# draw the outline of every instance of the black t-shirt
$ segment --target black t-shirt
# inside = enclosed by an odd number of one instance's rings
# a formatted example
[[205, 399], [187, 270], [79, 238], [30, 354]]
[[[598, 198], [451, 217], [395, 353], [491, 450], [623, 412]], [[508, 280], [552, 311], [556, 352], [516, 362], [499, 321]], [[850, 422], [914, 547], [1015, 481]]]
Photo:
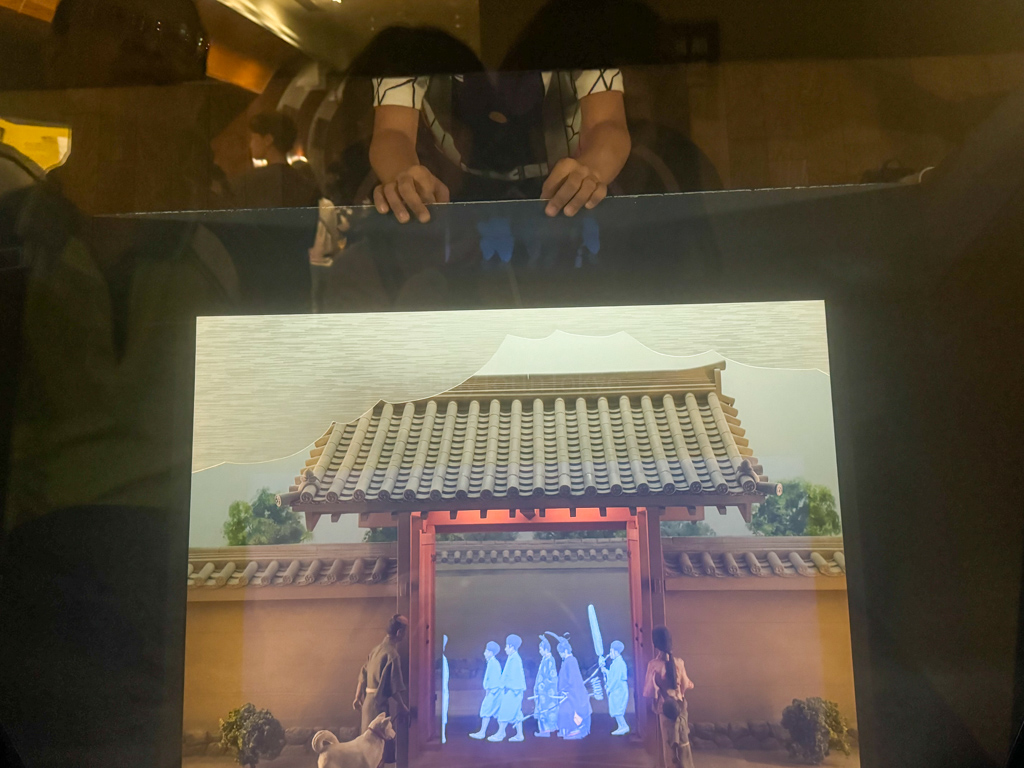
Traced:
[[253, 169], [237, 179], [233, 186], [233, 190], [238, 206], [246, 208], [316, 207], [319, 197], [319, 192], [313, 179], [307, 174], [300, 171], [285, 163], [279, 163]]

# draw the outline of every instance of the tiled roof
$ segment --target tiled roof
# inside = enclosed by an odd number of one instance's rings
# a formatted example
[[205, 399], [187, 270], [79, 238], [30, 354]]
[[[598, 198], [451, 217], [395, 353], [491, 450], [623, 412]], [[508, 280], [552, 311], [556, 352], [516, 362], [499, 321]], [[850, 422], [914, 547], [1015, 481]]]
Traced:
[[[390, 543], [362, 544], [265, 546], [189, 550], [188, 585], [192, 592], [237, 588], [289, 587], [299, 591], [312, 586], [371, 584], [395, 584], [397, 567], [395, 545]], [[669, 580], [734, 583], [744, 579], [794, 578], [799, 581], [818, 577], [845, 578], [846, 567], [842, 537], [689, 537], [663, 539], [664, 575]], [[443, 542], [437, 543], [437, 570], [581, 567], [586, 568], [627, 568], [627, 544], [622, 538], [503, 541]]]
[[187, 582], [190, 589], [296, 586], [374, 584], [394, 582], [396, 573], [395, 545], [391, 544], [350, 544], [346, 545], [301, 545], [234, 547], [210, 549], [190, 549]]
[[694, 503], [715, 495], [717, 504], [757, 502], [774, 491], [750, 448], [732, 401], [721, 392], [721, 363], [684, 371], [558, 376], [475, 377], [434, 399], [394, 404], [381, 402], [353, 423], [332, 425], [316, 444], [290, 492], [280, 495], [280, 502], [309, 513], [392, 511], [421, 502], [443, 505], [511, 501], [521, 498], [583, 500], [595, 505], [601, 497], [638, 500], [664, 496], [666, 504]]
[[539, 565], [561, 563], [583, 562], [595, 565], [626, 565], [628, 555], [625, 539], [610, 539], [515, 541], [497, 541], [438, 543], [436, 562], [439, 569], [471, 566], [486, 567], [508, 564]]
[[845, 576], [846, 570], [842, 537], [695, 537], [665, 539], [663, 549], [667, 578], [681, 577], [698, 578], [790, 577]]

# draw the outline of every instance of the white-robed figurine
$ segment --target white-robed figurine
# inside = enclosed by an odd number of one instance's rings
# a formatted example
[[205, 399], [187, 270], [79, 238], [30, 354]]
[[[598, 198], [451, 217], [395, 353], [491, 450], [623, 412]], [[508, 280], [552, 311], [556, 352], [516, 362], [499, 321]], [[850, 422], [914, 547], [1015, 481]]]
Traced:
[[611, 734], [617, 736], [628, 734], [630, 729], [625, 719], [625, 715], [629, 697], [627, 665], [621, 655], [625, 645], [619, 640], [611, 642], [609, 655], [610, 661], [607, 672], [606, 680], [608, 696], [608, 707], [609, 713], [616, 721], [618, 727]]
[[507, 656], [501, 678], [502, 694], [497, 718], [499, 722], [499, 731], [487, 739], [489, 741], [498, 742], [505, 740], [507, 725], [515, 725], [515, 734], [509, 741], [518, 742], [524, 741], [522, 703], [526, 687], [523, 663], [518, 651], [522, 643], [521, 637], [513, 633], [507, 636], [505, 651]]
[[485, 694], [479, 710], [481, 725], [478, 731], [470, 734], [470, 738], [481, 739], [485, 737], [490, 720], [498, 714], [501, 699], [502, 685], [502, 668], [496, 656], [500, 649], [496, 641], [488, 641], [483, 655], [486, 660], [486, 667], [482, 684]]

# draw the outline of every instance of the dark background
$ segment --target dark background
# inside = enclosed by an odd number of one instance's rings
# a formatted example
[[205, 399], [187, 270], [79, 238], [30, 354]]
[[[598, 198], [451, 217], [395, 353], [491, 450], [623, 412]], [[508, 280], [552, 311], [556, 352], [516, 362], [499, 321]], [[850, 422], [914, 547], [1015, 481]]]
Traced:
[[[768, 190], [608, 200], [596, 212], [604, 243], [600, 265], [587, 269], [514, 267], [515, 292], [506, 273], [484, 275], [478, 264], [450, 276], [451, 290], [429, 308], [826, 299], [849, 584], [863, 766], [994, 766], [1006, 764], [1011, 739], [1024, 716], [1024, 525], [1022, 436], [1024, 432], [1024, 313], [1020, 296], [1024, 270], [1024, 97], [1019, 92], [972, 130], [961, 148], [918, 186], [820, 190]], [[723, 60], [912, 56], [996, 53], [1024, 49], [1024, 6], [1015, 1], [871, 2], [673, 3], [656, 3], [672, 20], [718, 19]], [[143, 550], [117, 549], [123, 572], [149, 573], [167, 599], [154, 606], [150, 644], [164, 655], [143, 672], [130, 667], [116, 647], [97, 653], [125, 683], [152, 671], [145, 702], [126, 714], [149, 726], [130, 737], [149, 740], [164, 764], [173, 764], [180, 742], [185, 584], [173, 575], [183, 573], [188, 536], [183, 526], [154, 526], [150, 543], [166, 552], [166, 574]], [[423, 229], [401, 228], [389, 220], [367, 217], [365, 235], [377, 254], [404, 254], [405, 262], [372, 257], [372, 271], [393, 289], [416, 275], [416, 254], [435, 252], [444, 227], [471, 232], [478, 218], [506, 212], [533, 227], [548, 226], [534, 203], [454, 207]], [[0, 270], [0, 428], [5, 427], [13, 404], [22, 271]], [[6, 70], [31, 84], [45, 27], [2, 10]], [[481, 47], [497, 57], [538, 4], [481, 1]], [[315, 212], [280, 212], [280, 225], [307, 240]], [[188, 519], [188, 494], [165, 504], [181, 520]], [[90, 541], [56, 541], [53, 550], [78, 551]], [[87, 734], [91, 712], [84, 707], [76, 724]], [[249, 22], [224, 22], [241, 39]], [[415, 293], [402, 308], [427, 308]]]

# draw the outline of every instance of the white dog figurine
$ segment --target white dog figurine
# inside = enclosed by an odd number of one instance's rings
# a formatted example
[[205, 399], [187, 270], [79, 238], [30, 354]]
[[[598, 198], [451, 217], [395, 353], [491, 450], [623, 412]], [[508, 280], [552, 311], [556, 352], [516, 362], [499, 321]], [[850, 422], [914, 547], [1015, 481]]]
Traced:
[[385, 742], [397, 737], [390, 717], [380, 713], [370, 724], [367, 730], [352, 741], [341, 743], [331, 731], [321, 730], [312, 737], [312, 749], [320, 755], [318, 761], [318, 768], [378, 768], [382, 762]]

